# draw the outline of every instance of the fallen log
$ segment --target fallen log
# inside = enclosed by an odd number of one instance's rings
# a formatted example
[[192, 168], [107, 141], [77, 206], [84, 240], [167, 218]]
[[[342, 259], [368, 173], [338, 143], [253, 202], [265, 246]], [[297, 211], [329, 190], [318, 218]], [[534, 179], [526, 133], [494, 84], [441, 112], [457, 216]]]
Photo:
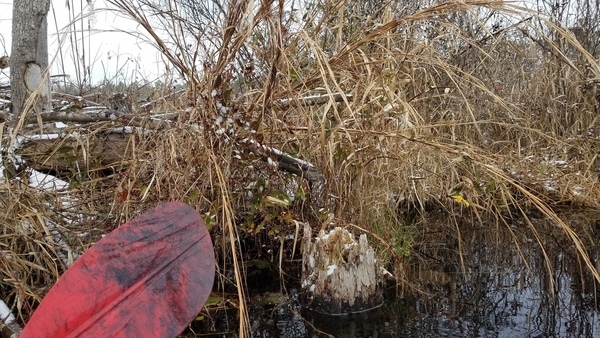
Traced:
[[116, 134], [94, 133], [85, 135], [50, 138], [31, 138], [24, 140], [17, 152], [28, 166], [36, 170], [46, 172], [51, 171], [62, 172], [76, 170], [94, 171], [107, 169], [113, 166], [121, 166], [132, 158], [132, 144], [135, 134]]

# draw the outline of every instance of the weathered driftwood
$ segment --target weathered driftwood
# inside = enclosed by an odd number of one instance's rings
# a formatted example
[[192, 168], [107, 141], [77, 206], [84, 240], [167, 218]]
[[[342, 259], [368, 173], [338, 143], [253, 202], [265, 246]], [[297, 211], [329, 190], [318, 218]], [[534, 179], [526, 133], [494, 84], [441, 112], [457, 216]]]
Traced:
[[[71, 111], [71, 112], [64, 110], [40, 113], [39, 116], [43, 122], [66, 122], [85, 123], [107, 121], [115, 121], [122, 117], [124, 113], [119, 111], [108, 109], [88, 109], [77, 111]], [[35, 123], [37, 118], [35, 115], [26, 120], [27, 123]]]
[[318, 168], [311, 163], [294, 157], [277, 149], [264, 145], [255, 140], [247, 138], [243, 138], [239, 143], [246, 146], [249, 150], [265, 159], [271, 159], [271, 162], [276, 164], [278, 168], [303, 178], [313, 183], [321, 183], [325, 181], [324, 176], [319, 172]]
[[[27, 144], [27, 149], [18, 152], [29, 159], [28, 164], [38, 170], [65, 170], [76, 164], [80, 169], [83, 163], [87, 169], [90, 164], [103, 166], [119, 162], [117, 159], [130, 155], [121, 152], [127, 147], [121, 147], [122, 141], [113, 135], [107, 140], [98, 135], [93, 135], [94, 140], [91, 144], [88, 139], [84, 145], [91, 148], [91, 154], [86, 148], [82, 148], [81, 140], [62, 138], [58, 140], [37, 140]], [[24, 120], [24, 125], [37, 125], [38, 121], [47, 122], [95, 123], [106, 121], [116, 122], [124, 125], [141, 127], [150, 130], [159, 130], [173, 127], [173, 121], [179, 117], [179, 112], [151, 115], [140, 115], [128, 114], [122, 110], [110, 109], [110, 107], [94, 106], [76, 109], [65, 108], [55, 111], [47, 111], [31, 116], [27, 116]], [[309, 162], [292, 156], [275, 148], [262, 144], [252, 138], [238, 137], [235, 133], [232, 135], [239, 145], [249, 150], [267, 161], [276, 164], [279, 169], [296, 175], [305, 179], [312, 183], [321, 184], [325, 182], [325, 178], [316, 166]], [[349, 94], [337, 94], [323, 94], [301, 97], [294, 100], [288, 99], [278, 100], [277, 104], [290, 104], [313, 105], [322, 104], [330, 100], [340, 102], [353, 97]], [[141, 106], [141, 110], [149, 110], [159, 102], [168, 98], [172, 95], [181, 95], [184, 91], [178, 91], [160, 99]], [[79, 104], [95, 104], [79, 96], [73, 96], [65, 94], [57, 94], [57, 96], [65, 96]], [[0, 111], [0, 121], [9, 119], [5, 112]], [[103, 149], [107, 149], [107, 154], [102, 154]], [[81, 150], [77, 155], [76, 149]]]
[[379, 306], [383, 304], [382, 282], [374, 251], [368, 243], [366, 235], [360, 235], [357, 242], [354, 235], [346, 230], [338, 227], [326, 234], [322, 229], [313, 242], [311, 227], [305, 224], [303, 242], [303, 256], [302, 285], [304, 296], [305, 306], [318, 312], [335, 315], [365, 311]]
[[29, 167], [41, 171], [53, 170], [57, 171], [82, 170], [100, 170], [108, 168], [114, 165], [120, 165], [127, 160], [132, 158], [132, 139], [136, 135], [128, 134], [109, 134], [95, 133], [97, 134], [82, 135], [77, 137], [71, 136], [53, 139], [34, 139], [24, 142], [18, 151]]
[[[123, 141], [114, 135], [109, 137], [97, 135], [92, 135], [93, 143], [89, 139], [82, 143], [81, 139], [65, 138], [58, 140], [38, 140], [30, 142], [20, 153], [27, 159], [30, 166], [38, 170], [67, 170], [75, 166], [79, 168], [86, 168], [111, 165], [130, 155], [122, 152], [128, 148], [123, 146]], [[34, 125], [40, 121], [48, 122], [95, 123], [105, 121], [117, 122], [129, 126], [136, 126], [151, 130], [159, 130], [172, 127], [173, 121], [179, 117], [179, 112], [154, 115], [141, 115], [127, 114], [122, 110], [110, 109], [106, 107], [96, 106], [76, 109], [70, 109], [64, 108], [57, 111], [49, 111], [25, 118], [24, 123]], [[275, 148], [264, 145], [251, 138], [238, 137], [235, 132], [231, 135], [242, 146], [269, 162], [276, 164], [279, 169], [296, 175], [316, 184], [323, 184], [326, 180], [316, 166], [309, 162], [294, 157]], [[307, 105], [320, 104], [332, 99], [336, 102], [351, 98], [351, 95], [334, 94], [336, 95], [317, 95], [300, 98], [296, 101]], [[290, 100], [282, 100], [279, 104], [292, 104]], [[7, 115], [0, 111], [0, 119], [6, 119]], [[69, 97], [78, 102], [84, 99], [80, 97]], [[157, 101], [143, 108], [151, 108]]]
[[[128, 145], [131, 135], [116, 133], [95, 133], [89, 135], [71, 136], [53, 139], [42, 139], [36, 138], [23, 142], [18, 148], [17, 153], [23, 157], [29, 166], [37, 170], [44, 171], [50, 170], [63, 171], [76, 168], [89, 170], [105, 168], [115, 164], [122, 163], [123, 159], [131, 158], [131, 149]], [[239, 143], [263, 158], [268, 158], [278, 165], [279, 169], [295, 174], [314, 183], [322, 183], [325, 179], [315, 166], [308, 162], [293, 157], [274, 148], [263, 145], [252, 139], [244, 139]], [[44, 121], [60, 120], [61, 114], [64, 121], [90, 122], [96, 120], [114, 120], [114, 111], [104, 110], [88, 114], [72, 114], [54, 113], [44, 114]], [[170, 127], [173, 123], [168, 120], [174, 116], [168, 114], [165, 119], [139, 116], [117, 115], [119, 119], [135, 126], [141, 126], [150, 130], [157, 130]]]
[[276, 103], [281, 105], [302, 106], [308, 106], [321, 105], [326, 103], [330, 101], [339, 102], [343, 102], [346, 100], [352, 100], [352, 94], [335, 93], [333, 94], [319, 94], [302, 97], [291, 99], [280, 99], [275, 101]]
[[[25, 116], [24, 121], [25, 125], [37, 123], [38, 118], [40, 118], [42, 122], [63, 122], [88, 123], [106, 121], [112, 121], [116, 119], [115, 116], [118, 117], [124, 114], [115, 115], [114, 112], [107, 109], [103, 109], [95, 111], [90, 114], [86, 113], [76, 112], [68, 113], [64, 111], [58, 111], [44, 112], [40, 114]], [[0, 111], [0, 120], [5, 121], [8, 119], [8, 114], [4, 111]]]

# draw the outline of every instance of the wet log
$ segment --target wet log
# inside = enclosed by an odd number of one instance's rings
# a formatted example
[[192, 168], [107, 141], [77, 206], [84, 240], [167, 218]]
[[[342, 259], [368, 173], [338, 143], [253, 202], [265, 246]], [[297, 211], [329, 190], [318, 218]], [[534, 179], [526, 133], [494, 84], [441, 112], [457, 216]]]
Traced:
[[303, 242], [303, 258], [302, 283], [304, 306], [311, 309], [322, 313], [336, 315], [351, 313], [362, 312], [378, 307], [383, 303], [381, 271], [377, 265], [374, 249], [369, 245], [366, 234], [359, 235], [358, 242], [353, 234], [339, 226], [327, 233], [321, 230], [313, 242], [311, 227], [305, 224]]

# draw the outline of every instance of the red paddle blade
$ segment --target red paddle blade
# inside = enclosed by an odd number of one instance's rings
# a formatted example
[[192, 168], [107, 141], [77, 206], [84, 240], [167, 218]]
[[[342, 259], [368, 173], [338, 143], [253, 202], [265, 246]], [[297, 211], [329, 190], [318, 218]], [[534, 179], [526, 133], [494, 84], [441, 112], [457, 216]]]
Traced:
[[215, 270], [214, 252], [210, 236], [199, 214], [187, 204], [171, 202], [159, 206], [126, 223], [96, 243], [68, 269], [46, 296], [23, 331], [22, 337], [173, 337], [181, 333], [200, 311], [212, 289]]

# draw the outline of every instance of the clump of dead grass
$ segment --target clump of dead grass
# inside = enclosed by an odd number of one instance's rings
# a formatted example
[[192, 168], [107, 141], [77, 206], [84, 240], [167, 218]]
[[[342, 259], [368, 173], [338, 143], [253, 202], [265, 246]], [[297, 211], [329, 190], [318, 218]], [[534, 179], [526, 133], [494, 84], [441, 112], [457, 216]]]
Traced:
[[[239, 0], [224, 7], [223, 27], [204, 30], [218, 37], [191, 30], [174, 3], [168, 12], [149, 2], [110, 1], [141, 25], [168, 61], [189, 82], [185, 107], [165, 104], [157, 113], [178, 111], [179, 117], [167, 130], [151, 131], [140, 137], [127, 170], [106, 178], [112, 182], [104, 200], [86, 198], [88, 209], [117, 216], [114, 225], [163, 200], [183, 200], [202, 210], [214, 236], [220, 260], [220, 286], [234, 285], [239, 293], [241, 331], [249, 329], [244, 306], [245, 293], [239, 232], [255, 233], [264, 231], [283, 240], [287, 234], [294, 234], [294, 221], [326, 227], [331, 220], [355, 224], [386, 243], [383, 249], [394, 251], [389, 260], [410, 255], [411, 237], [397, 217], [399, 209], [424, 210], [433, 206], [451, 214], [468, 213], [480, 218], [518, 213], [527, 219], [528, 210], [536, 209], [560, 225], [598, 281], [598, 276], [576, 234], [552, 209], [559, 206], [599, 207], [600, 189], [598, 182], [598, 117], [597, 79], [600, 73], [597, 60], [577, 42], [573, 35], [533, 12], [498, 1], [449, 2], [417, 9], [395, 7], [390, 2], [365, 10], [348, 2], [314, 2], [302, 11], [290, 12], [265, 1], [253, 9], [250, 2]], [[31, 264], [23, 256], [8, 268], [7, 291], [22, 294], [15, 299], [38, 299], [40, 294], [31, 290], [32, 285], [50, 285], [64, 268], [42, 239], [41, 230], [34, 236], [18, 234], [24, 219], [14, 217], [16, 208], [7, 207], [6, 219], [12, 220], [6, 253], [37, 252]], [[273, 166], [271, 161], [244, 146], [249, 138], [315, 164], [327, 180], [325, 184], [310, 184]], [[97, 194], [97, 181], [88, 181], [77, 188], [82, 197]], [[31, 210], [36, 214], [46, 209], [44, 199], [28, 195]], [[543, 35], [530, 18], [542, 19], [553, 32], [552, 37]], [[491, 25], [493, 17], [502, 15], [511, 23], [499, 28]], [[164, 40], [150, 13], [172, 33]], [[326, 100], [307, 104], [306, 96], [324, 95]], [[536, 235], [536, 226], [529, 221], [528, 231]], [[22, 268], [29, 272], [13, 277]], [[3, 264], [13, 260], [4, 255]], [[187, 43], [193, 37], [196, 45]]]

